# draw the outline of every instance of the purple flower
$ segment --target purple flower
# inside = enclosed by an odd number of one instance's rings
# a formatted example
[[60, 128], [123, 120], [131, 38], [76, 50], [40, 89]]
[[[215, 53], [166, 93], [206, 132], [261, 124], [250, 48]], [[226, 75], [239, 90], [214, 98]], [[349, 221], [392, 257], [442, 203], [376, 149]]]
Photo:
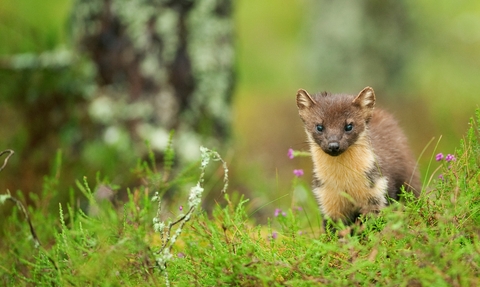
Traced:
[[444, 157], [442, 153], [438, 153], [440, 154], [437, 154], [435, 158], [437, 162], [438, 161], [441, 161], [443, 158]]
[[277, 208], [276, 210], [275, 208], [274, 216], [277, 217], [279, 217], [277, 216], [281, 213], [281, 209]]
[[181, 252], [180, 251], [177, 255], [178, 258], [184, 258], [185, 256], [185, 254]]
[[446, 161], [448, 162], [452, 161], [456, 161], [456, 157], [455, 159], [454, 155], [448, 154], [445, 158]]
[[288, 152], [287, 154], [288, 158], [293, 159], [294, 157], [294, 150], [290, 148], [289, 147]]
[[301, 169], [294, 169], [293, 172], [295, 176], [299, 177], [304, 175], [304, 171]]
[[183, 206], [181, 204], [179, 207], [180, 212], [181, 211], [183, 210]]
[[275, 231], [273, 231], [271, 235], [272, 239], [276, 239], [278, 237], [278, 233]]
[[444, 179], [444, 178], [443, 174], [441, 174], [437, 177], [443, 181]]
[[286, 212], [282, 211], [281, 209], [277, 208], [276, 210], [275, 208], [274, 215], [276, 217], [278, 217], [280, 214], [285, 217], [286, 216]]

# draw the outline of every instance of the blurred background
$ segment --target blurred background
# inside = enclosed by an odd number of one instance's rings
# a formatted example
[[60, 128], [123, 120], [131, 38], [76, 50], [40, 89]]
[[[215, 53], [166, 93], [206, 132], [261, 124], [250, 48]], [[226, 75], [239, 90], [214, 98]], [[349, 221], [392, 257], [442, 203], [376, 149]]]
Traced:
[[[179, 166], [199, 159], [198, 146], [203, 145], [219, 151], [231, 167], [230, 190], [246, 194], [253, 210], [263, 206], [268, 210], [281, 206], [310, 204], [313, 200], [308, 190], [311, 178], [310, 158], [287, 159], [287, 149], [307, 150], [302, 123], [298, 117], [295, 100], [296, 91], [301, 87], [313, 93], [325, 91], [356, 94], [366, 86], [372, 86], [376, 92], [377, 104], [395, 115], [408, 136], [424, 177], [429, 178], [433, 169], [427, 170], [432, 154], [437, 152], [454, 153], [480, 100], [480, 2], [471, 0], [460, 3], [445, 1], [380, 1], [376, 0], [344, 1], [285, 0], [280, 4], [275, 0], [253, 1], [199, 0], [195, 1], [55, 0], [2, 0], [0, 6], [0, 149], [13, 149], [16, 153], [0, 176], [0, 190], [21, 191], [25, 194], [40, 192], [44, 186], [44, 176], [52, 173], [57, 151], [62, 150], [62, 182], [67, 195], [74, 182], [85, 175], [93, 179], [98, 172], [111, 183], [126, 188], [136, 180], [131, 172], [138, 160], [148, 158], [148, 142], [160, 166], [170, 130], [175, 129], [174, 143]], [[303, 168], [307, 174], [292, 186], [293, 169]], [[215, 203], [222, 195], [208, 195], [207, 202]]]

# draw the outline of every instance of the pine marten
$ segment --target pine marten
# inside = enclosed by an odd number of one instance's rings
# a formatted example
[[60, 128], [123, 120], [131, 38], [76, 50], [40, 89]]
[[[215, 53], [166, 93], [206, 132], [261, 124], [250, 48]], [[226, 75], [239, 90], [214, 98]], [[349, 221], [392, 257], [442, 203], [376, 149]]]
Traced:
[[344, 94], [332, 94], [325, 92], [311, 96], [306, 90], [301, 89], [297, 92], [296, 99], [300, 117], [304, 123], [314, 167], [313, 191], [324, 217], [337, 221], [341, 220], [346, 224], [352, 224], [361, 214], [376, 213], [388, 204], [387, 196], [398, 201], [402, 186], [417, 197], [420, 191], [420, 177], [416, 167], [416, 163], [408, 147], [406, 138], [393, 116], [383, 110], [375, 108], [375, 95], [372, 87], [366, 87], [357, 96]]

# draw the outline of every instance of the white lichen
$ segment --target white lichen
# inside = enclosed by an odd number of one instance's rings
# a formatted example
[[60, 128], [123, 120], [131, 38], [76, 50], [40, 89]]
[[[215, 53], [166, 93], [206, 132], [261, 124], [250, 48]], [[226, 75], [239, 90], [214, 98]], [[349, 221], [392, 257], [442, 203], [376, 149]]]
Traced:
[[[192, 215], [195, 210], [200, 207], [202, 195], [204, 191], [203, 185], [206, 168], [211, 161], [220, 161], [223, 163], [224, 171], [224, 187], [222, 192], [225, 192], [228, 186], [228, 169], [225, 161], [220, 156], [218, 153], [202, 146], [200, 147], [201, 159], [200, 169], [201, 171], [197, 184], [190, 189], [188, 200], [188, 204], [189, 208], [186, 214], [183, 214], [173, 222], [170, 221], [166, 223], [160, 220], [160, 201], [158, 192], [152, 197], [152, 201], [158, 201], [159, 203], [157, 214], [153, 219], [153, 227], [154, 231], [160, 233], [162, 241], [162, 245], [156, 256], [157, 265], [165, 274], [166, 281], [168, 284], [168, 274], [166, 268], [167, 262], [173, 259], [174, 257], [171, 252], [173, 246], [182, 233], [184, 225], [192, 218]], [[172, 228], [178, 224], [178, 226], [172, 236], [171, 234]]]
[[201, 201], [201, 197], [204, 190], [204, 188], [200, 186], [200, 182], [198, 182], [197, 185], [191, 188], [190, 191], [188, 202], [190, 208], [193, 207], [195, 207], [199, 205]]

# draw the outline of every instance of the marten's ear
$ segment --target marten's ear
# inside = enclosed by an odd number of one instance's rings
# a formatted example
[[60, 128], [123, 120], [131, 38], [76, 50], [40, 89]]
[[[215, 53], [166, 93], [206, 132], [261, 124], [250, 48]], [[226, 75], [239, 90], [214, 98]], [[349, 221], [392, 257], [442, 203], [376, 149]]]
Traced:
[[373, 109], [373, 108], [375, 104], [375, 95], [373, 89], [370, 87], [366, 87], [361, 91], [353, 101], [353, 104], [356, 105], [361, 106], [359, 107], [364, 108]]
[[353, 105], [359, 106], [361, 108], [363, 115], [364, 119], [368, 122], [371, 118], [373, 114], [373, 110], [375, 103], [375, 95], [373, 89], [370, 87], [366, 87], [361, 91], [353, 101]]
[[306, 90], [302, 89], [299, 89], [296, 96], [296, 100], [298, 109], [302, 110], [302, 109], [311, 107], [312, 106], [316, 103]]

